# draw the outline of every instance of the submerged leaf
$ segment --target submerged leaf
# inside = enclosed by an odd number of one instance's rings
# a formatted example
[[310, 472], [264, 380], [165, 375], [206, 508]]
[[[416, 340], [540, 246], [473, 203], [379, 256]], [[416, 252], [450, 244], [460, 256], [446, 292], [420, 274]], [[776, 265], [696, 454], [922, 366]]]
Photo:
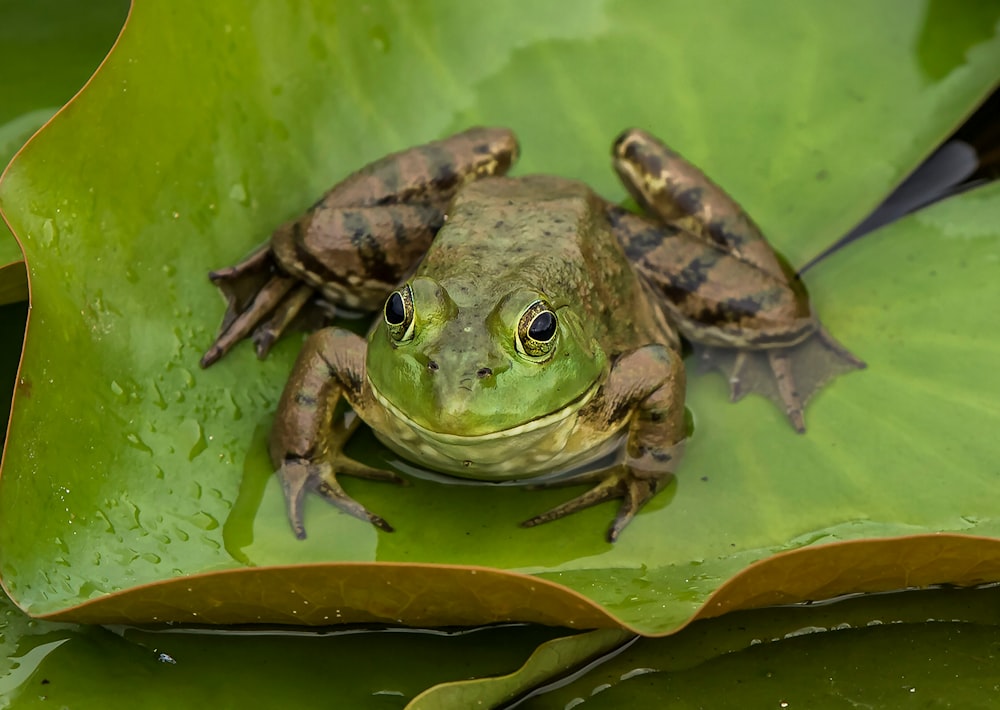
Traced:
[[[418, 476], [408, 488], [345, 480], [347, 492], [395, 523], [397, 533], [382, 533], [315, 500], [307, 501], [308, 541], [293, 538], [264, 446], [272, 412], [300, 340], [287, 337], [263, 363], [242, 346], [208, 372], [196, 368], [223, 311], [205, 272], [232, 262], [339, 178], [372, 158], [474, 123], [510, 124], [522, 137], [523, 172], [542, 171], [585, 179], [613, 199], [623, 194], [607, 166], [608, 144], [621, 127], [639, 124], [670, 140], [743, 202], [795, 264], [818, 251], [860, 218], [987, 92], [997, 78], [1000, 39], [955, 31], [933, 46], [963, 47], [965, 62], [930, 78], [913, 48], [927, 27], [912, 4], [841, 4], [805, 12], [794, 2], [731, 4], [706, 18], [692, 3], [584, 2], [571, 14], [537, 3], [374, 3], [363, 13], [350, 5], [219, 2], [140, 3], [112, 56], [84, 92], [21, 154], [0, 185], [0, 205], [25, 244], [33, 297], [24, 365], [0, 485], [0, 574], [19, 605], [33, 613], [89, 620], [334, 621], [343, 618], [453, 624], [515, 618], [587, 625], [626, 624], [645, 633], [665, 633], [690, 619], [716, 588], [729, 609], [761, 601], [759, 590], [792, 580], [835, 547], [818, 546], [735, 576], [758, 559], [817, 543], [946, 531], [998, 535], [990, 434], [997, 426], [992, 313], [967, 306], [997, 298], [990, 260], [1000, 240], [996, 222], [973, 223], [967, 214], [997, 210], [997, 188], [966, 195], [860, 242], [812, 270], [807, 283], [827, 327], [871, 368], [836, 381], [808, 410], [809, 434], [798, 437], [770, 404], [752, 397], [732, 407], [719, 377], [693, 377], [688, 398], [696, 429], [677, 483], [649, 504], [614, 547], [602, 539], [612, 506], [604, 505], [528, 531], [516, 523], [565, 499], [567, 492], [463, 484]], [[897, 540], [872, 557], [871, 577], [788, 582], [794, 594], [847, 592], [850, 585], [903, 584], [915, 571], [894, 561], [927, 556], [928, 537]], [[414, 472], [362, 434], [354, 453], [373, 464]], [[489, 28], [490, 43], [469, 28]]]
[[289, 629], [251, 629], [233, 630], [160, 628], [154, 629], [88, 627], [30, 620], [0, 594], [0, 706], [14, 710], [55, 707], [82, 710], [172, 709], [180, 707], [219, 708], [328, 707], [331, 701], [354, 710], [381, 710], [404, 707], [407, 702], [435, 683], [508, 673], [525, 661], [536, 646], [566, 633], [560, 629], [514, 626], [445, 631], [409, 631], [379, 629], [301, 632]]
[[521, 668], [505, 676], [456, 681], [436, 686], [422, 693], [407, 706], [407, 710], [435, 710], [439, 708], [470, 708], [478, 706], [499, 707], [519, 696], [545, 683], [569, 674], [626, 643], [632, 637], [627, 632], [615, 630], [600, 630], [573, 636], [555, 639], [540, 645]]
[[[8, 3], [0, 7], [0, 66], [5, 68], [0, 77], [0, 173], [17, 151], [81, 86], [109, 49], [125, 17], [129, 0], [107, 0], [82, 5], [72, 0], [41, 0], [33, 3]], [[4, 222], [0, 219], [0, 304], [27, 299], [27, 285], [20, 248]]]

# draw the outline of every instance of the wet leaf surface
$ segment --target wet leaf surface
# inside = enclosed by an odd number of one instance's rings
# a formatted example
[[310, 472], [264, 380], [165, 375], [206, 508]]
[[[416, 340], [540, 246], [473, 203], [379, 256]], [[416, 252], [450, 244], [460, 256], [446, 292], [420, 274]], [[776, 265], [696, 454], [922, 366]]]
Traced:
[[[523, 172], [544, 171], [586, 179], [610, 197], [622, 196], [607, 166], [608, 144], [624, 125], [642, 125], [667, 138], [740, 199], [794, 264], [817, 252], [859, 220], [996, 82], [1000, 40], [975, 29], [928, 24], [935, 6], [846, 4], [807, 14], [791, 3], [733, 5], [707, 22], [692, 5], [583, 3], [571, 17], [544, 6], [510, 3], [471, 13], [469, 4], [374, 5], [364, 14], [329, 5], [141, 3], [111, 59], [80, 96], [23, 152], [0, 185], [0, 205], [26, 246], [33, 296], [25, 360], [0, 487], [0, 574], [18, 604], [31, 612], [91, 620], [211, 617], [212, 621], [331, 621], [341, 614], [414, 623], [469, 623], [507, 618], [546, 620], [563, 605], [562, 624], [627, 624], [645, 633], [664, 633], [687, 621], [719, 586], [729, 608], [754, 603], [779, 581], [797, 594], [849, 592], [839, 582], [803, 575], [823, 555], [870, 559], [869, 574], [842, 584], [901, 586], [942, 538], [910, 537], [861, 554], [822, 545], [727, 579], [776, 552], [824, 543], [947, 531], [993, 537], [998, 521], [990, 438], [998, 420], [992, 314], [968, 303], [996, 302], [997, 188], [960, 197], [856, 243], [809, 272], [808, 286], [828, 328], [870, 365], [824, 392], [807, 413], [810, 432], [798, 437], [770, 404], [752, 399], [729, 406], [721, 378], [693, 377], [688, 401], [697, 426], [677, 485], [655, 500], [613, 548], [602, 540], [610, 505], [525, 532], [515, 523], [564, 499], [566, 491], [527, 492], [515, 487], [454, 485], [417, 477], [407, 489], [348, 480], [348, 492], [393, 521], [399, 532], [384, 535], [313, 500], [307, 506], [308, 541], [292, 538], [263, 446], [272, 410], [300, 341], [290, 337], [262, 364], [243, 346], [207, 373], [196, 369], [223, 309], [204, 273], [236, 259], [343, 175], [378, 155], [476, 123], [510, 124], [523, 138]], [[926, 581], [978, 581], [977, 555], [996, 542], [954, 542], [954, 578]], [[407, 470], [363, 436], [357, 452], [375, 463]], [[470, 26], [489, 26], [495, 42], [478, 42]], [[982, 20], [995, 27], [995, 12], [984, 5]]]

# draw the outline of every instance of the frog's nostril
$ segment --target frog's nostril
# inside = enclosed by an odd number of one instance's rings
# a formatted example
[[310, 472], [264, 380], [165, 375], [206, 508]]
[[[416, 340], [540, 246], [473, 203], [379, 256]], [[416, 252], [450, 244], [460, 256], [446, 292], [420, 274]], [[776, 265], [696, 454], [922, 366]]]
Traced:
[[492, 369], [487, 367], [479, 369], [476, 373], [477, 377], [481, 379], [491, 376], [493, 373]]
[[429, 360], [427, 366], [428, 370], [429, 370], [433, 372], [438, 370], [439, 366], [437, 362], [433, 360]]

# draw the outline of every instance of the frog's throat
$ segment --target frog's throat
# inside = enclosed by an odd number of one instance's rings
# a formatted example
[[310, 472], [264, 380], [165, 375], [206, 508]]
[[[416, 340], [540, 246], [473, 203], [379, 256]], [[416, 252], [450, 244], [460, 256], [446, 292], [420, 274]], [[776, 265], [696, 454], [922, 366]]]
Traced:
[[378, 402], [394, 417], [426, 440], [434, 440], [450, 446], [474, 446], [492, 441], [515, 439], [522, 435], [547, 429], [557, 428], [559, 424], [572, 417], [593, 398], [600, 388], [600, 383], [594, 383], [589, 389], [560, 409], [545, 415], [512, 427], [478, 435], [465, 435], [440, 432], [428, 428], [416, 422], [390, 401], [369, 381], [372, 392]]

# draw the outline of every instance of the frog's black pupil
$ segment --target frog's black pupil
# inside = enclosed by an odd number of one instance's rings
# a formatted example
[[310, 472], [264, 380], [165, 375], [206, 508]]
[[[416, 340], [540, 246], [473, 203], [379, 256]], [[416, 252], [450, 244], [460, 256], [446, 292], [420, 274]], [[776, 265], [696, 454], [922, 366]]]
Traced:
[[405, 313], [403, 299], [399, 292], [393, 292], [387, 300], [385, 308], [385, 317], [387, 322], [391, 325], [401, 325], [405, 319]]
[[528, 335], [534, 340], [540, 342], [546, 342], [550, 340], [554, 337], [556, 329], [556, 319], [554, 314], [550, 311], [543, 311], [534, 318], [528, 330]]

